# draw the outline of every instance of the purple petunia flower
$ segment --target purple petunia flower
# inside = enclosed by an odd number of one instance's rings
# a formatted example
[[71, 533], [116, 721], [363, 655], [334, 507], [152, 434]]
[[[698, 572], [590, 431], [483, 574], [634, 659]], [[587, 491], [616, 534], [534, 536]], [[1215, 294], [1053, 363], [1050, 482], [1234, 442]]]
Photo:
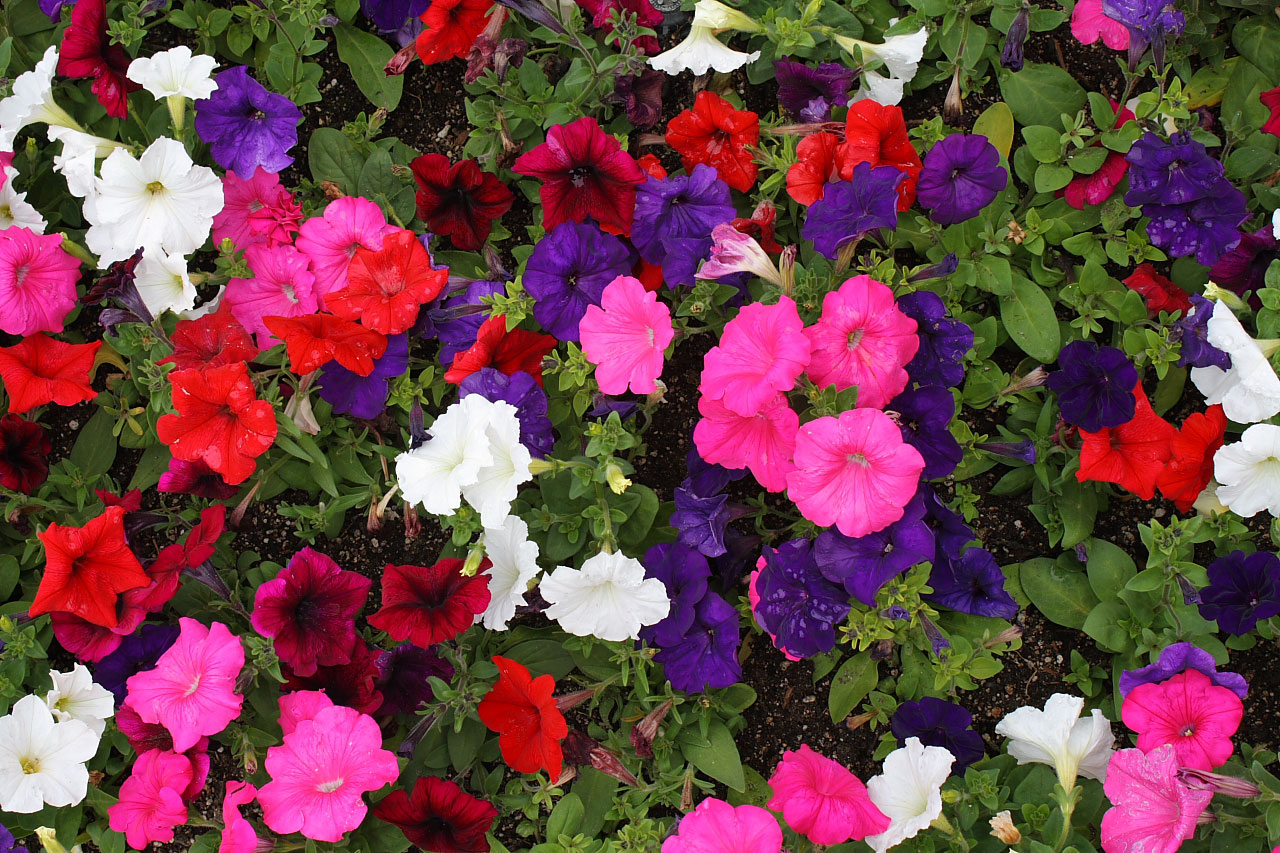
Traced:
[[974, 444], [975, 448], [997, 455], [1031, 464], [1036, 463], [1037, 453], [1034, 442], [1029, 439], [1017, 442], [979, 442]]
[[729, 483], [742, 479], [747, 473], [745, 469], [741, 470], [728, 469], [717, 464], [705, 462], [695, 448], [689, 451], [686, 458], [686, 465], [690, 476], [680, 486], [700, 496], [712, 495], [724, 490]]
[[810, 205], [801, 236], [813, 242], [816, 250], [829, 259], [836, 259], [842, 247], [861, 238], [870, 231], [879, 228], [896, 229], [898, 218], [898, 187], [907, 176], [892, 166], [872, 167], [869, 162], [860, 162], [854, 168], [851, 180], [827, 183], [822, 198]]
[[1201, 590], [1200, 615], [1208, 620], [1216, 620], [1220, 630], [1233, 635], [1243, 635], [1253, 630], [1259, 620], [1269, 619], [1280, 614], [1280, 557], [1271, 552], [1258, 552], [1248, 555], [1238, 550], [1214, 561], [1208, 568], [1209, 585]]
[[376, 685], [385, 698], [379, 711], [380, 715], [413, 714], [423, 702], [433, 702], [434, 694], [427, 677], [435, 676], [449, 683], [454, 675], [454, 667], [436, 651], [436, 647], [424, 649], [412, 644], [405, 644], [379, 654], [376, 663], [378, 674]]
[[731, 509], [728, 505], [728, 495], [720, 494], [701, 498], [689, 488], [683, 486], [676, 489], [674, 494], [675, 510], [670, 517], [670, 525], [679, 531], [678, 538], [681, 543], [697, 550], [708, 557], [718, 557], [728, 552], [724, 541], [727, 525], [732, 519]]
[[295, 162], [289, 152], [298, 142], [297, 126], [302, 119], [301, 110], [285, 96], [272, 93], [250, 76], [248, 66], [238, 66], [222, 72], [215, 77], [218, 87], [209, 98], [196, 101], [195, 128], [201, 140], [209, 144], [212, 157], [222, 168], [232, 170], [247, 181], [258, 166], [271, 173], [278, 172]]
[[476, 342], [479, 328], [489, 316], [489, 309], [481, 302], [482, 298], [505, 292], [505, 283], [500, 281], [478, 280], [472, 282], [461, 292], [439, 297], [430, 310], [422, 313], [428, 315], [440, 345], [438, 356], [441, 364], [449, 366], [456, 354], [468, 348]]
[[969, 543], [975, 541], [976, 537], [972, 529], [961, 516], [946, 506], [933, 489], [922, 483], [920, 489], [926, 512], [925, 518], [930, 527], [934, 531], [939, 561], [943, 555], [953, 559], [958, 558]]
[[639, 638], [653, 646], [666, 647], [678, 644], [680, 640], [693, 626], [695, 618], [695, 606], [707, 593], [710, 568], [705, 555], [680, 543], [665, 543], [649, 547], [642, 561], [646, 578], [656, 578], [662, 581], [671, 603], [668, 615], [658, 622], [640, 629]]
[[1147, 47], [1151, 46], [1157, 71], [1163, 68], [1167, 36], [1180, 36], [1185, 30], [1185, 17], [1182, 12], [1175, 9], [1172, 0], [1102, 0], [1102, 9], [1106, 17], [1123, 25], [1128, 29], [1130, 37], [1128, 60], [1130, 71], [1135, 70]]
[[364, 16], [372, 21], [381, 33], [391, 33], [400, 30], [406, 22], [423, 14], [430, 5], [430, 0], [361, 0], [361, 11]]
[[923, 745], [946, 748], [956, 758], [951, 770], [952, 775], [962, 775], [967, 767], [984, 757], [985, 752], [982, 737], [971, 728], [973, 720], [972, 714], [962, 706], [933, 697], [926, 697], [916, 701], [907, 701], [898, 706], [891, 718], [891, 730], [901, 746], [908, 738], [917, 737]]
[[1242, 238], [1238, 228], [1249, 217], [1244, 195], [1224, 178], [1218, 185], [1213, 195], [1183, 205], [1148, 205], [1143, 208], [1143, 214], [1151, 219], [1146, 229], [1152, 244], [1167, 251], [1173, 257], [1195, 256], [1198, 262], [1211, 267], [1225, 253], [1236, 246]]
[[180, 632], [178, 627], [173, 625], [143, 624], [138, 630], [124, 638], [119, 647], [93, 666], [94, 681], [114, 693], [117, 706], [123, 703], [127, 695], [126, 681], [133, 675], [153, 669], [157, 664], [159, 659], [177, 640]]
[[1123, 671], [1119, 682], [1120, 696], [1125, 697], [1139, 685], [1149, 683], [1158, 684], [1186, 670], [1194, 669], [1209, 677], [1214, 685], [1227, 688], [1243, 700], [1247, 697], [1248, 685], [1244, 677], [1238, 673], [1228, 672], [1219, 673], [1212, 655], [1188, 642], [1179, 642], [1163, 648], [1156, 662], [1140, 669]]
[[624, 422], [634, 417], [639, 412], [639, 404], [635, 401], [623, 400], [602, 395], [596, 395], [595, 404], [587, 413], [590, 418], [606, 418], [615, 411]]
[[952, 134], [935, 144], [924, 159], [924, 165], [917, 184], [917, 198], [922, 206], [930, 209], [932, 218], [941, 225], [951, 225], [973, 218], [1008, 185], [1008, 173], [1000, 164], [1000, 154], [984, 135]]
[[717, 576], [725, 589], [732, 589], [754, 567], [760, 553], [763, 540], [760, 536], [753, 533], [742, 533], [731, 527], [726, 531], [725, 544], [728, 551], [713, 561]]
[[923, 597], [928, 601], [971, 615], [1012, 619], [1018, 614], [1018, 604], [1004, 589], [1005, 576], [992, 555], [985, 548], [973, 547], [964, 551], [958, 559], [947, 557], [940, 552], [931, 572], [929, 584], [934, 593]]
[[850, 610], [848, 595], [843, 588], [824, 577], [816, 566], [810, 540], [792, 540], [781, 545], [776, 549], [764, 548], [766, 564], [757, 577], [756, 586], [760, 599], [755, 611], [759, 623], [775, 638], [776, 645], [799, 657], [805, 658], [830, 651], [836, 643], [836, 626], [846, 618]]
[[848, 93], [858, 72], [838, 63], [821, 63], [815, 68], [786, 59], [774, 61], [774, 68], [778, 86], [778, 99], [780, 104], [791, 116], [811, 124], [829, 120], [833, 107], [847, 105]]
[[919, 385], [938, 384], [948, 387], [958, 386], [964, 379], [963, 359], [974, 343], [974, 334], [967, 324], [947, 317], [945, 304], [937, 294], [923, 290], [901, 296], [897, 301], [898, 309], [916, 321], [920, 345], [916, 354], [906, 366], [910, 378]]
[[886, 406], [886, 411], [898, 415], [897, 421], [905, 442], [919, 451], [926, 464], [921, 474], [922, 479], [934, 479], [952, 474], [963, 458], [963, 450], [949, 429], [955, 410], [955, 402], [949, 389], [936, 385], [925, 385], [903, 391]]
[[1265, 275], [1272, 262], [1280, 258], [1280, 246], [1273, 234], [1272, 226], [1268, 225], [1253, 234], [1241, 234], [1239, 243], [1220, 257], [1210, 270], [1209, 278], [1219, 285], [1228, 287], [1241, 294], [1248, 290], [1259, 290], [1265, 286]]
[[17, 844], [14, 835], [7, 827], [0, 825], [0, 853], [28, 853], [27, 848], [23, 845]]
[[736, 216], [728, 185], [719, 179], [715, 168], [699, 163], [688, 176], [675, 175], [665, 179], [650, 178], [637, 188], [636, 203], [631, 239], [643, 259], [648, 263], [662, 266], [668, 287], [691, 282], [698, 262], [708, 256], [712, 243], [710, 235], [715, 226], [732, 220]]
[[1137, 371], [1123, 351], [1113, 347], [1101, 347], [1091, 341], [1073, 341], [1061, 350], [1058, 359], [1060, 369], [1049, 374], [1046, 383], [1057, 395], [1063, 419], [1091, 433], [1123, 425], [1133, 419], [1137, 407], [1133, 391], [1138, 379]]
[[1012, 71], [1022, 71], [1024, 64], [1024, 46], [1029, 33], [1031, 7], [1029, 3], [1024, 3], [1016, 15], [1007, 32], [1005, 41], [1001, 53], [1001, 66]]
[[1136, 206], [1151, 204], [1174, 205], [1192, 202], [1214, 193], [1224, 176], [1224, 169], [1221, 163], [1209, 155], [1203, 144], [1191, 138], [1189, 132], [1175, 133], [1168, 141], [1153, 132], [1148, 132], [1133, 144], [1126, 157], [1130, 167], [1128, 172], [1130, 184], [1124, 200], [1127, 205]]
[[913, 566], [935, 559], [935, 536], [924, 521], [925, 509], [923, 497], [919, 492], [905, 508], [901, 519], [880, 531], [856, 538], [847, 537], [833, 529], [824, 530], [817, 538], [814, 547], [815, 560], [822, 574], [832, 582], [841, 584], [847, 592], [868, 606], [874, 606], [879, 590], [885, 583]]
[[1179, 366], [1204, 367], [1215, 366], [1228, 371], [1231, 366], [1231, 360], [1229, 355], [1210, 344], [1207, 339], [1207, 324], [1213, 313], [1213, 303], [1202, 296], [1194, 295], [1189, 298], [1193, 306], [1186, 314], [1173, 323], [1169, 337], [1170, 343], [1181, 343]]
[[503, 401], [516, 408], [520, 429], [520, 441], [535, 457], [544, 458], [550, 454], [554, 446], [555, 438], [548, 412], [548, 399], [544, 390], [531, 375], [523, 371], [517, 371], [509, 376], [494, 368], [486, 367], [462, 379], [460, 386], [460, 399], [476, 392], [492, 402]]
[[599, 305], [604, 288], [618, 276], [627, 274], [633, 266], [631, 252], [619, 238], [605, 233], [593, 223], [580, 224], [567, 222], [560, 225], [538, 242], [528, 260], [522, 281], [525, 289], [535, 300], [533, 314], [538, 323], [559, 340], [580, 341], [578, 326], [590, 305]]
[[39, 0], [38, 4], [41, 11], [47, 15], [52, 21], [56, 23], [60, 20], [61, 12], [64, 7], [73, 7], [77, 0]]
[[409, 368], [408, 342], [406, 333], [387, 337], [387, 348], [382, 357], [375, 360], [373, 369], [368, 376], [361, 376], [332, 361], [323, 366], [318, 386], [320, 397], [330, 404], [335, 414], [347, 414], [354, 418], [373, 419], [385, 411], [389, 387], [389, 380], [403, 375]]
[[727, 687], [741, 680], [742, 672], [737, 656], [740, 640], [740, 631], [737, 610], [718, 594], [709, 591], [696, 603], [692, 625], [674, 642], [663, 646], [653, 660], [664, 665], [666, 677], [676, 689], [689, 693], [699, 693], [711, 688]]

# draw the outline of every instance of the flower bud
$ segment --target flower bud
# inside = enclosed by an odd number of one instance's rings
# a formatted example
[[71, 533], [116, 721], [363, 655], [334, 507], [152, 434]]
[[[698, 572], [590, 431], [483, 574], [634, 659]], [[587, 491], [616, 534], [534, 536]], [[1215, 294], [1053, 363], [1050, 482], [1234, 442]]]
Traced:
[[765, 28], [751, 17], [736, 9], [714, 0], [698, 0], [694, 8], [693, 26], [702, 26], [717, 30], [732, 29], [752, 33], [763, 32]]
[[555, 697], [556, 706], [559, 711], [563, 712], [571, 709], [581, 704], [594, 696], [597, 691], [593, 688], [578, 691], [560, 696]]
[[942, 108], [942, 117], [947, 124], [956, 124], [963, 116], [963, 101], [961, 93], [960, 78], [961, 68], [957, 65]]
[[990, 819], [991, 832], [990, 834], [1006, 844], [1011, 845], [1017, 844], [1021, 839], [1021, 833], [1013, 823], [1010, 810], [1005, 810], [998, 813]]
[[385, 67], [384, 74], [389, 77], [403, 75], [412, 61], [417, 55], [416, 42], [411, 42], [394, 54]]
[[1183, 766], [1177, 774], [1179, 780], [1193, 790], [1210, 790], [1216, 794], [1245, 799], [1252, 799], [1261, 796], [1262, 792], [1257, 785], [1245, 779]]
[[615, 463], [610, 463], [606, 468], [606, 480], [611, 490], [616, 494], [622, 495], [633, 482], [624, 476], [621, 468]]
[[654, 738], [662, 721], [673, 706], [672, 700], [666, 700], [646, 715], [632, 728], [630, 739], [638, 757], [649, 758], [653, 757], [652, 744]]
[[51, 828], [42, 826], [36, 829], [35, 833], [38, 837], [44, 849], [48, 853], [68, 853], [67, 849], [58, 841], [55, 830]]
[[974, 445], [979, 449], [990, 453], [1033, 464], [1037, 457], [1035, 445], [1030, 439], [1019, 442], [982, 442]]
[[1030, 6], [1025, 1], [1009, 28], [1001, 55], [1001, 66], [1014, 72], [1022, 70], [1024, 63], [1024, 55], [1023, 50], [1029, 31]]

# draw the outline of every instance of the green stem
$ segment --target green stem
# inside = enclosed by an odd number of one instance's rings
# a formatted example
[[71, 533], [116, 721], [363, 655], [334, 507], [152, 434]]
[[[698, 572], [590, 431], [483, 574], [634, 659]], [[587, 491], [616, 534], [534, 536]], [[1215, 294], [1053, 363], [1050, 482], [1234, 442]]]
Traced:
[[1059, 784], [1055, 789], [1054, 795], [1060, 806], [1063, 822], [1059, 837], [1054, 847], [1054, 853], [1060, 853], [1066, 846], [1072, 830], [1072, 818], [1074, 811], [1083, 789], [1076, 785], [1070, 792], [1065, 792]]

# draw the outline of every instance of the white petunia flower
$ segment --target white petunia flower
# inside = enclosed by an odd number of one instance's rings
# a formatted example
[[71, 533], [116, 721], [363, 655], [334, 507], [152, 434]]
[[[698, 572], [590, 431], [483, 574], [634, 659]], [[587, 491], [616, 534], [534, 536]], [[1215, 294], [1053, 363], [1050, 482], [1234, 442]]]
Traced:
[[760, 51], [745, 53], [731, 49], [717, 39], [712, 28], [696, 25], [691, 27], [689, 35], [678, 45], [648, 60], [650, 66], [672, 76], [678, 75], [685, 70], [691, 70], [697, 75], [705, 74], [711, 69], [724, 73], [735, 70], [760, 57]]
[[127, 75], [130, 80], [139, 84], [158, 100], [172, 96], [180, 96], [194, 100], [207, 99], [218, 87], [211, 75], [217, 63], [213, 57], [206, 55], [194, 55], [188, 46], [178, 46], [155, 54], [150, 57], [134, 59], [128, 67]]
[[1075, 785], [1077, 774], [1104, 782], [1114, 740], [1110, 723], [1097, 708], [1088, 717], [1080, 718], [1084, 703], [1083, 698], [1064, 694], [1053, 694], [1046, 702], [1043, 710], [1028, 706], [1021, 707], [1005, 716], [996, 726], [996, 734], [1009, 738], [1008, 751], [1020, 764], [1039, 763], [1054, 767], [1063, 790], [1071, 790]]
[[752, 33], [764, 32], [764, 27], [748, 15], [717, 0], [697, 0], [694, 9], [692, 26], [706, 27], [718, 31], [729, 29]]
[[48, 708], [59, 721], [78, 720], [86, 724], [96, 735], [101, 736], [105, 730], [106, 720], [114, 715], [115, 700], [112, 693], [94, 681], [90, 672], [83, 664], [77, 663], [70, 672], [50, 671], [54, 687], [46, 694], [45, 701]]
[[900, 103], [904, 94], [904, 80], [882, 75], [874, 70], [866, 69], [860, 76], [860, 85], [858, 89], [850, 99], [850, 104], [865, 99], [870, 99], [884, 106], [892, 106]]
[[905, 746], [890, 753], [884, 760], [881, 774], [868, 780], [866, 787], [871, 801], [892, 822], [885, 832], [867, 837], [863, 840], [878, 853], [885, 851], [916, 835], [942, 814], [941, 786], [948, 778], [955, 757], [946, 748], [934, 746], [925, 747], [917, 737], [907, 738]]
[[1191, 369], [1191, 379], [1205, 397], [1207, 404], [1222, 404], [1225, 415], [1231, 420], [1240, 423], [1257, 423], [1280, 413], [1280, 380], [1258, 342], [1248, 335], [1230, 307], [1223, 301], [1217, 301], [1207, 325], [1207, 341], [1230, 356], [1231, 368], [1225, 371], [1215, 366]]
[[197, 292], [189, 276], [186, 259], [181, 255], [171, 255], [158, 251], [152, 254], [144, 253], [136, 269], [134, 284], [152, 316], [158, 317], [165, 311], [183, 312], [194, 308]]
[[1280, 517], [1280, 426], [1268, 424], [1254, 424], [1243, 432], [1239, 441], [1220, 448], [1214, 455], [1214, 479], [1219, 483], [1216, 493], [1217, 499], [1233, 512], [1242, 517], [1250, 517], [1265, 509], [1274, 517]]
[[19, 173], [14, 167], [4, 167], [6, 181], [0, 189], [0, 231], [16, 226], [26, 228], [38, 234], [44, 234], [48, 223], [33, 206], [26, 202], [26, 193], [16, 192], [14, 182]]
[[405, 500], [411, 504], [421, 504], [428, 512], [438, 515], [453, 515], [461, 505], [463, 487], [476, 483], [481, 468], [495, 464], [487, 429], [492, 413], [492, 403], [478, 394], [471, 394], [450, 406], [431, 426], [429, 439], [417, 448], [400, 454], [396, 460], [396, 476]]
[[494, 528], [485, 528], [483, 539], [486, 555], [492, 565], [482, 573], [489, 576], [490, 603], [484, 613], [476, 617], [477, 622], [483, 622], [485, 628], [492, 630], [506, 630], [508, 621], [514, 616], [516, 608], [526, 603], [524, 596], [530, 583], [539, 573], [537, 558], [539, 553], [538, 544], [528, 538], [528, 526], [520, 517], [512, 515], [507, 517], [501, 526]]
[[125, 147], [121, 143], [68, 128], [51, 125], [47, 130], [50, 141], [63, 143], [61, 153], [53, 157], [54, 169], [65, 177], [70, 192], [80, 198], [85, 198], [96, 191], [97, 161], [110, 155], [114, 150]]
[[76, 805], [86, 797], [89, 776], [85, 763], [96, 754], [100, 738], [83, 722], [75, 719], [57, 723], [50, 709], [36, 695], [27, 695], [15, 703], [8, 715], [0, 718], [0, 810], [19, 813], [33, 813], [48, 805], [59, 807]]
[[862, 68], [860, 88], [851, 101], [869, 98], [883, 105], [896, 105], [902, 100], [904, 84], [911, 81], [916, 75], [928, 37], [927, 29], [922, 28], [912, 33], [889, 37], [882, 44], [874, 44], [844, 36], [836, 36], [835, 40], [849, 54], [856, 57], [860, 49], [864, 62], [878, 60], [883, 62], [888, 72], [887, 76]]
[[42, 122], [52, 125], [60, 125], [79, 130], [80, 126], [69, 114], [54, 101], [52, 93], [53, 81], [59, 59], [57, 46], [50, 46], [33, 70], [23, 73], [13, 82], [12, 95], [0, 101], [0, 150], [12, 151], [16, 134], [29, 124]]
[[[530, 466], [531, 454], [520, 442], [520, 426], [515, 407], [505, 401], [490, 402], [490, 414], [486, 430], [492, 463], [481, 468], [473, 482], [462, 485], [462, 492], [468, 503], [480, 513], [482, 524], [486, 527], [498, 527], [509, 514], [511, 502], [516, 498], [519, 486], [531, 478]], [[466, 399], [481, 395], [471, 394]]]
[[96, 192], [85, 199], [84, 215], [91, 225], [86, 234], [86, 241], [91, 251], [99, 255], [99, 268], [106, 268], [110, 263], [129, 258], [139, 248], [152, 255], [159, 250], [184, 256], [196, 250], [206, 241], [212, 228], [213, 218], [223, 207], [222, 182], [210, 168], [195, 165], [181, 143], [172, 138], [162, 137], [154, 141], [137, 160], [125, 149], [116, 149], [102, 164], [100, 177], [95, 183]]
[[552, 605], [545, 611], [547, 617], [556, 621], [565, 631], [578, 636], [591, 636], [610, 641], [636, 639], [642, 626], [654, 624], [668, 615], [670, 604], [664, 584], [656, 578], [647, 578], [640, 562], [623, 554], [602, 552], [586, 560], [580, 570], [562, 565], [545, 577], [539, 586], [542, 597]]

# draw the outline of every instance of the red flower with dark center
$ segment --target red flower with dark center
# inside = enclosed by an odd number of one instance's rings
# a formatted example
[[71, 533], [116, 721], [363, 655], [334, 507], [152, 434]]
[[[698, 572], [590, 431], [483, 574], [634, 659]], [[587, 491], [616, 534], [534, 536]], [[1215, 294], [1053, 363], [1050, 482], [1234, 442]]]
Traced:
[[175, 457], [189, 461], [202, 460], [224, 477], [229, 484], [240, 484], [256, 470], [255, 458], [271, 447], [277, 434], [275, 411], [270, 403], [259, 399], [245, 363], [237, 363], [206, 370], [180, 370], [169, 374], [176, 414], [165, 415], [157, 422], [157, 434]]
[[306, 547], [297, 553], [275, 579], [262, 584], [257, 590], [251, 622], [260, 635], [273, 638], [277, 655], [299, 676], [313, 676], [319, 666], [336, 666], [350, 663], [352, 650], [356, 643], [354, 619], [363, 606], [372, 585], [372, 581], [352, 571], [343, 570], [329, 557]]
[[521, 329], [507, 330], [505, 317], [499, 316], [486, 320], [479, 329], [476, 342], [470, 348], [456, 354], [450, 368], [445, 375], [446, 382], [458, 384], [467, 376], [486, 367], [493, 367], [509, 376], [520, 371], [528, 372], [542, 386], [542, 359], [556, 347], [556, 339], [552, 336]]
[[139, 90], [141, 86], [128, 79], [126, 74], [130, 61], [122, 46], [110, 43], [107, 31], [105, 0], [80, 0], [73, 8], [71, 22], [65, 31], [59, 53], [57, 71], [60, 75], [76, 78], [94, 77], [91, 90], [110, 116], [123, 119], [127, 114], [127, 93]]
[[1156, 485], [1172, 452], [1172, 443], [1178, 431], [1153, 411], [1140, 381], [1135, 387], [1136, 411], [1132, 420], [1118, 427], [1092, 432], [1080, 430], [1082, 443], [1077, 481], [1082, 482], [1093, 481], [1114, 483], [1146, 500], [1154, 496]]
[[469, 577], [462, 574], [464, 559], [446, 558], [429, 567], [387, 565], [382, 576], [382, 609], [367, 618], [370, 626], [385, 631], [396, 641], [408, 641], [424, 649], [455, 638], [473, 624], [475, 616], [484, 612], [490, 603], [489, 578], [482, 572], [490, 566], [485, 560], [475, 575]]
[[387, 340], [385, 336], [352, 321], [326, 314], [312, 314], [293, 318], [275, 316], [262, 318], [269, 331], [285, 343], [292, 369], [297, 375], [305, 375], [334, 360], [348, 370], [360, 376], [368, 376], [374, 368], [374, 361], [385, 353]]
[[923, 164], [908, 135], [902, 110], [896, 106], [884, 106], [871, 99], [864, 99], [850, 106], [846, 122], [845, 141], [838, 154], [840, 177], [845, 180], [852, 180], [853, 170], [858, 163], [867, 162], [873, 167], [892, 166], [907, 176], [898, 188], [900, 212], [907, 210], [915, 200], [917, 180], [923, 168]]
[[52, 443], [47, 430], [44, 426], [11, 413], [0, 418], [0, 484], [8, 489], [30, 495], [46, 481], [49, 472], [48, 455], [52, 450]]
[[10, 399], [8, 409], [12, 413], [19, 414], [52, 402], [64, 407], [91, 400], [97, 395], [90, 385], [94, 362], [102, 341], [79, 345], [68, 344], [39, 332], [29, 335], [16, 345], [0, 348], [0, 376]]
[[81, 528], [52, 524], [38, 535], [46, 550], [46, 565], [34, 600], [29, 611], [31, 616], [54, 612], [72, 613], [93, 624], [109, 628], [117, 625], [116, 600], [120, 593], [149, 585], [150, 579], [125, 541], [123, 524], [124, 510], [119, 507], [110, 507]]
[[807, 206], [822, 198], [827, 183], [839, 177], [837, 155], [842, 143], [835, 134], [823, 132], [804, 137], [797, 146], [797, 159], [787, 172], [787, 193], [799, 203]]
[[456, 248], [467, 251], [479, 249], [491, 232], [492, 222], [502, 217], [513, 205], [513, 194], [493, 173], [482, 171], [477, 160], [469, 159], [453, 164], [443, 155], [432, 153], [417, 157], [410, 164], [418, 187], [416, 198], [418, 216], [426, 222], [431, 231], [447, 236]]
[[300, 690], [322, 690], [334, 704], [344, 705], [366, 714], [375, 714], [383, 704], [383, 695], [377, 687], [379, 672], [377, 663], [379, 656], [357, 635], [350, 651], [350, 663], [331, 666], [320, 665], [312, 675], [303, 676], [295, 672], [286, 664], [282, 664], [282, 673], [285, 677], [284, 691], [288, 692]]
[[1270, 116], [1260, 129], [1264, 132], [1280, 137], [1280, 87], [1260, 93], [1260, 101], [1270, 112]]
[[513, 660], [495, 655], [492, 662], [499, 668], [499, 679], [479, 703], [477, 713], [485, 726], [499, 734], [499, 746], [504, 760], [515, 772], [532, 773], [545, 770], [553, 781], [559, 778], [564, 763], [560, 742], [568, 735], [568, 726], [553, 697], [556, 682], [548, 673], [533, 679], [527, 667]]
[[488, 853], [490, 846], [485, 836], [499, 813], [493, 805], [470, 795], [452, 781], [429, 776], [417, 778], [411, 795], [400, 789], [394, 790], [372, 810], [376, 817], [401, 829], [410, 843], [422, 849], [440, 853]]
[[730, 224], [739, 232], [757, 239], [765, 251], [771, 253], [780, 253], [783, 247], [776, 242], [775, 234], [776, 207], [771, 200], [766, 199], [758, 205], [750, 218], [739, 218], [732, 220]]
[[567, 124], [554, 126], [548, 132], [546, 141], [518, 158], [512, 168], [515, 172], [541, 180], [540, 197], [543, 208], [543, 226], [548, 231], [565, 222], [581, 222], [591, 217], [605, 229], [625, 235], [630, 233], [634, 215], [636, 187], [648, 178], [614, 137], [605, 133], [594, 118], [584, 117]]
[[492, 0], [434, 0], [426, 12], [419, 17], [425, 28], [417, 37], [415, 46], [418, 54], [424, 64], [435, 64], [454, 58], [464, 58], [487, 23], [487, 14], [493, 5]]
[[1143, 263], [1137, 267], [1131, 275], [1123, 280], [1126, 286], [1143, 297], [1149, 314], [1154, 317], [1163, 311], [1168, 312], [1180, 311], [1185, 315], [1191, 308], [1190, 296], [1170, 280], [1157, 272], [1150, 263]]
[[747, 193], [756, 182], [758, 167], [747, 147], [757, 145], [760, 135], [759, 117], [753, 112], [735, 109], [727, 100], [712, 92], [703, 90], [697, 94], [694, 107], [683, 111], [669, 122], [665, 141], [681, 154], [685, 171], [690, 173], [697, 164], [706, 164], [715, 168], [720, 178], [732, 188]]
[[1158, 480], [1158, 487], [1164, 496], [1174, 502], [1180, 512], [1189, 512], [1197, 498], [1212, 478], [1215, 452], [1223, 446], [1227, 421], [1221, 405], [1212, 405], [1203, 413], [1192, 414], [1184, 422], [1180, 430], [1173, 435], [1169, 462]]
[[402, 230], [384, 237], [381, 249], [373, 251], [358, 245], [348, 269], [348, 285], [325, 296], [325, 305], [334, 314], [347, 320], [358, 321], [367, 328], [385, 335], [401, 334], [411, 328], [417, 320], [420, 307], [436, 297], [448, 281], [448, 269], [432, 269], [430, 255], [411, 231]]
[[223, 301], [217, 311], [194, 320], [182, 320], [178, 322], [171, 337], [174, 348], [173, 354], [160, 360], [159, 364], [174, 363], [179, 370], [192, 368], [207, 369], [252, 360], [259, 352], [249, 333], [232, 315], [229, 304]]

